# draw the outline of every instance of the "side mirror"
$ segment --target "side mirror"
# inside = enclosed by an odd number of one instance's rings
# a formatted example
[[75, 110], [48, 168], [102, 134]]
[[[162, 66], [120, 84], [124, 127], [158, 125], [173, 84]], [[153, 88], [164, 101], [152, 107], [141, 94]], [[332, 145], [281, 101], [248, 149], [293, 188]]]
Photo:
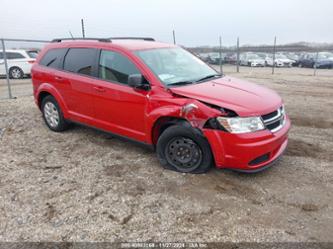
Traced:
[[149, 90], [149, 85], [145, 78], [140, 74], [133, 74], [128, 76], [128, 85], [134, 88], [146, 90]]

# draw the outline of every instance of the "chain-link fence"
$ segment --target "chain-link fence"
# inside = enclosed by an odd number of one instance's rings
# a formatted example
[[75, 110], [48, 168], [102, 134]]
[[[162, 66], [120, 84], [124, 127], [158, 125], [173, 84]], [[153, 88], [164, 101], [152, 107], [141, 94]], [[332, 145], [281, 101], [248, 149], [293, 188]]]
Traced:
[[333, 45], [320, 45], [302, 42], [298, 43], [283, 45], [277, 43], [276, 36], [274, 39], [272, 45], [261, 45], [257, 46], [253, 45], [241, 45], [239, 37], [237, 39], [234, 46], [222, 46], [222, 40], [220, 36], [219, 41], [219, 46], [207, 47], [193, 47], [188, 49], [205, 61], [211, 64], [219, 65], [221, 72], [222, 70], [222, 65], [226, 64], [235, 65], [235, 71], [240, 73], [241, 67], [245, 66], [254, 68], [263, 67], [270, 67], [272, 75], [280, 68], [309, 68], [313, 69], [312, 73], [314, 76], [318, 74], [318, 69], [333, 69]]
[[[333, 46], [328, 45], [318, 46], [313, 46], [307, 43], [298, 43], [285, 45], [277, 44], [275, 37], [271, 45], [263, 45], [257, 46], [241, 45], [241, 40], [237, 38], [234, 46], [222, 46], [223, 41], [220, 36], [216, 42], [217, 46], [193, 47], [187, 47], [188, 50], [195, 54], [208, 63], [216, 65], [216, 69], [222, 71], [227, 65], [228, 72], [238, 72], [251, 70], [255, 71], [259, 68], [265, 68], [259, 72], [276, 74], [276, 72], [283, 73], [287, 72], [297, 74], [304, 72], [308, 75], [319, 75], [319, 69], [333, 69]], [[32, 86], [30, 77], [30, 70], [40, 49], [50, 41], [44, 40], [10, 39], [0, 39], [1, 46], [0, 53], [0, 99], [32, 95]], [[173, 30], [173, 41], [177, 44], [175, 33]], [[309, 68], [304, 71], [303, 68]]]

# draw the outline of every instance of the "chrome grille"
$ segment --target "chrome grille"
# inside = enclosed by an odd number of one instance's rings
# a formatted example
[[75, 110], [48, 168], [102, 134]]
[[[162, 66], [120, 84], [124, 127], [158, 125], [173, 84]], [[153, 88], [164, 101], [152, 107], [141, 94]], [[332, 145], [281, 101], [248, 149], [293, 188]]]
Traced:
[[276, 132], [282, 128], [284, 126], [285, 122], [285, 113], [284, 108], [282, 105], [280, 108], [275, 111], [271, 113], [266, 114], [262, 116], [261, 117], [266, 128], [268, 129], [272, 132]]

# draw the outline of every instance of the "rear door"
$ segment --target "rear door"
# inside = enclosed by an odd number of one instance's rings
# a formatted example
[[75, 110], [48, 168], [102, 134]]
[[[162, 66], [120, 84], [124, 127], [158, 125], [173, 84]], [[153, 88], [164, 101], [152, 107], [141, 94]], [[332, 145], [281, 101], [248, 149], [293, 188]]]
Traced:
[[63, 84], [64, 85], [62, 94], [68, 107], [70, 114], [75, 121], [93, 124], [93, 116], [94, 116], [92, 91], [95, 79], [92, 77], [96, 76], [96, 63], [97, 49], [91, 48], [70, 48], [64, 58], [63, 67], [64, 71], [57, 73], [56, 78], [59, 84]]
[[132, 74], [142, 74], [135, 63], [126, 55], [118, 51], [106, 50], [101, 50], [100, 54], [98, 75], [99, 79], [95, 83], [93, 88], [94, 96], [94, 104], [96, 121], [98, 122], [99, 127], [121, 135], [133, 138], [140, 141], [144, 141], [146, 137], [145, 130], [145, 111], [148, 91], [140, 89], [135, 89], [129, 86], [128, 85], [128, 76]]

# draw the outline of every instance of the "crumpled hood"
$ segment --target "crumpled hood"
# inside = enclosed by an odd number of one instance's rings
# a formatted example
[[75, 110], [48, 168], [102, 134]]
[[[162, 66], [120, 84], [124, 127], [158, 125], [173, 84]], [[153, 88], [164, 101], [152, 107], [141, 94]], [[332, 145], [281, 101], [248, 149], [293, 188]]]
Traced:
[[258, 116], [272, 112], [282, 105], [282, 99], [277, 93], [267, 88], [249, 82], [231, 77], [224, 76], [224, 77], [202, 83], [170, 88], [171, 92], [175, 93], [175, 94], [194, 99], [221, 107], [233, 110], [240, 116]]

